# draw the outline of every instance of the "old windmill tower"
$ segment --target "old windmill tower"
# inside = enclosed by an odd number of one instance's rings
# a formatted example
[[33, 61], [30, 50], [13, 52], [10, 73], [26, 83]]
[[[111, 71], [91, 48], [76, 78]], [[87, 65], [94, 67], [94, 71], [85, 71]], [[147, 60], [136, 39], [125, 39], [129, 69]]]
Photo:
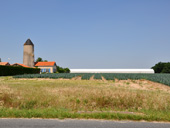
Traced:
[[28, 40], [24, 43], [24, 47], [23, 60], [23, 64], [30, 67], [34, 67], [34, 45], [30, 39], [26, 39]]

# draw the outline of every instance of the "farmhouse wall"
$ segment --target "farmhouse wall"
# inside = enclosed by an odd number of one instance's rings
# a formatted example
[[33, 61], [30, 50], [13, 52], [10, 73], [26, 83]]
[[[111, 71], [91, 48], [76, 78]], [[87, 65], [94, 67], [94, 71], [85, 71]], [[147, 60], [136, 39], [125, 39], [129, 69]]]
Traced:
[[42, 69], [40, 70], [45, 69], [50, 69], [50, 73], [52, 73], [56, 72], [56, 66], [45, 66], [43, 67], [39, 66], [38, 68]]

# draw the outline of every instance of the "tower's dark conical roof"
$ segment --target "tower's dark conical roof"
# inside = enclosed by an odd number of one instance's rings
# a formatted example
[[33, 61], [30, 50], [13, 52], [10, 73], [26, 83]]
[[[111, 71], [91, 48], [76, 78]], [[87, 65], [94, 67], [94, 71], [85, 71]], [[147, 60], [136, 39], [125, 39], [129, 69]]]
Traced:
[[30, 39], [26, 39], [28, 40], [23, 44], [26, 45], [34, 45]]

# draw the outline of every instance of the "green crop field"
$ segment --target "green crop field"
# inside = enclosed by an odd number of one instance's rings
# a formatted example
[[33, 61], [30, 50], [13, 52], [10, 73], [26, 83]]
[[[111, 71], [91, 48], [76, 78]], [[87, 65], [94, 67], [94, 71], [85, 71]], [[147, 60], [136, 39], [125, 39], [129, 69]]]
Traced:
[[86, 73], [82, 74], [82, 79], [84, 80], [88, 80], [94, 75], [96, 74], [93, 73]]
[[149, 80], [155, 82], [161, 83], [167, 85], [169, 85], [170, 87], [170, 74], [136, 74], [120, 73], [122, 74], [116, 73], [100, 73], [102, 74], [98, 73], [57, 73], [53, 74], [34, 74], [18, 75], [14, 76], [14, 78], [44, 78], [59, 79], [57, 78], [69, 79], [79, 76], [84, 80], [89, 80], [93, 75], [94, 77], [94, 79], [102, 79], [102, 75], [106, 80], [115, 80], [113, 79], [124, 80], [130, 79], [135, 80], [144, 79]]

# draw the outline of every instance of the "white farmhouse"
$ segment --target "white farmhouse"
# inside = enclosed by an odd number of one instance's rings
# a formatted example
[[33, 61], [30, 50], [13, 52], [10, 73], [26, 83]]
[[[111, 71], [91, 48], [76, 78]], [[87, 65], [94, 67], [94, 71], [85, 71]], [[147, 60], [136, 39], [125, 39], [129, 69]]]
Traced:
[[55, 73], [57, 69], [57, 66], [55, 62], [54, 61], [52, 62], [37, 62], [35, 65], [35, 67], [37, 67], [41, 69], [41, 72], [51, 73]]

